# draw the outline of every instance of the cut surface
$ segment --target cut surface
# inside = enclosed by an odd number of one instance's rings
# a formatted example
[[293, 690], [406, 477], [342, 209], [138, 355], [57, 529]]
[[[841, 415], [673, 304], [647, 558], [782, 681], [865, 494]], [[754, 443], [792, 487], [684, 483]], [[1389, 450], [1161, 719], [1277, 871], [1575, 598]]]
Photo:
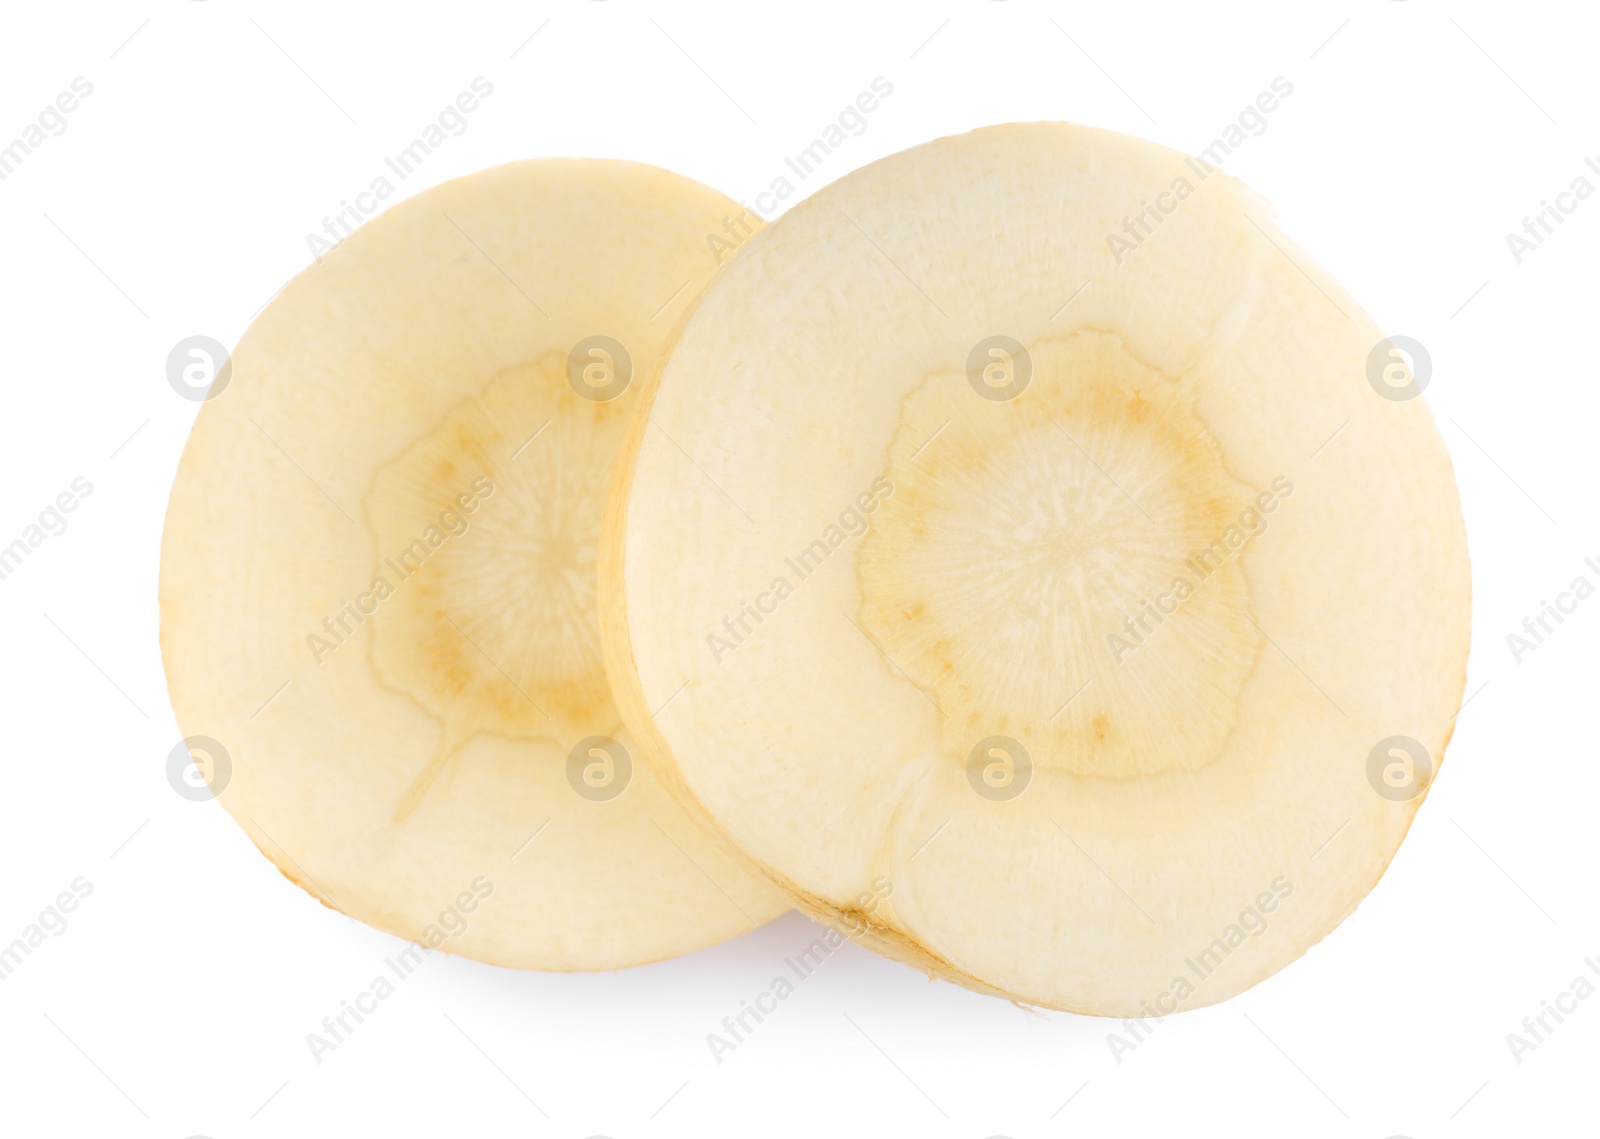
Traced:
[[[1068, 124], [995, 127], [911, 149], [842, 178], [756, 236], [701, 299], [647, 397], [653, 429], [630, 431], [601, 542], [602, 629], [607, 660], [624, 709], [663, 709], [641, 741], [675, 797], [814, 914], [933, 974], [1032, 1003], [1111, 1016], [1163, 1014], [1224, 1000], [1298, 957], [1352, 911], [1389, 864], [1442, 757], [1464, 684], [1470, 599], [1465, 534], [1447, 454], [1423, 402], [1382, 397], [1366, 369], [1382, 334], [1346, 294], [1273, 226], [1264, 206], [1235, 181], [1152, 144]], [[1129, 229], [1128, 217], [1167, 190], [1174, 208]]]
[[732, 207], [720, 194], [664, 171], [620, 162], [552, 160], [507, 165], [441, 186], [388, 210], [294, 280], [249, 329], [233, 356], [229, 385], [201, 408], [173, 493], [162, 552], [162, 645], [181, 730], [218, 740], [232, 764], [217, 797], [282, 871], [326, 903], [383, 929], [494, 963], [545, 969], [610, 968], [659, 959], [741, 933], [785, 908], [779, 892], [722, 853], [665, 793], [637, 751], [606, 681], [596, 610], [596, 547], [610, 471], [641, 388], [634, 375], [652, 369], [671, 328], [717, 268], [704, 242]]
[[[1243, 575], [1233, 561], [1221, 562], [1164, 625], [1162, 652], [1124, 653], [1123, 666], [1066, 702], [1105, 654], [1107, 629], [1126, 642], [1144, 632], [1129, 616], [1172, 584], [1249, 503], [1255, 492], [1230, 478], [1216, 445], [1181, 393], [1123, 350], [1114, 335], [1086, 332], [1034, 345], [1029, 388], [1008, 403], [977, 400], [959, 375], [932, 375], [908, 396], [891, 445], [885, 478], [895, 487], [859, 543], [860, 627], [938, 706], [943, 744], [957, 753], [990, 734], [1026, 735], [1040, 762], [1076, 774], [1127, 777], [1200, 767], [1215, 757], [1228, 733], [1243, 683], [1263, 642], [1248, 618]], [[1097, 463], [1119, 471], [1115, 482], [1101, 475]]]

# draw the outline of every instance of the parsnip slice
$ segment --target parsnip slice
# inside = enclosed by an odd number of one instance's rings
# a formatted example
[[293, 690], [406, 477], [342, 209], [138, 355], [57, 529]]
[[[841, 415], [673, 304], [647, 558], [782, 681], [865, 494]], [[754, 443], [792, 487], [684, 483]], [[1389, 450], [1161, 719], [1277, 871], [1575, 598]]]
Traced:
[[1423, 401], [1389, 398], [1367, 367], [1383, 335], [1334, 281], [1274, 227], [1264, 206], [1239, 183], [1158, 146], [1076, 125], [1035, 124], [989, 128], [913, 148], [841, 178], [755, 237], [697, 304], [628, 438], [602, 534], [600, 596], [606, 655], [624, 708], [637, 715], [671, 700], [642, 741], [676, 796], [812, 913], [935, 975], [1035, 1004], [1109, 1016], [1163, 1014], [1224, 1000], [1294, 960], [1347, 916], [1390, 863], [1442, 755], [1464, 685], [1470, 581], [1463, 524], [1448, 457]]
[[602, 160], [545, 160], [501, 166], [430, 190], [387, 211], [298, 277], [259, 315], [234, 352], [230, 384], [202, 407], [181, 463], [164, 532], [161, 581], [162, 641], [172, 701], [184, 733], [215, 738], [231, 755], [231, 777], [217, 796], [278, 868], [325, 903], [382, 929], [494, 963], [542, 969], [596, 969], [638, 964], [715, 943], [772, 917], [787, 905], [769, 884], [729, 861], [662, 791], [622, 723], [605, 677], [595, 607], [595, 549], [610, 466], [642, 385], [673, 325], [716, 270], [704, 240], [735, 207], [715, 191], [658, 169]]

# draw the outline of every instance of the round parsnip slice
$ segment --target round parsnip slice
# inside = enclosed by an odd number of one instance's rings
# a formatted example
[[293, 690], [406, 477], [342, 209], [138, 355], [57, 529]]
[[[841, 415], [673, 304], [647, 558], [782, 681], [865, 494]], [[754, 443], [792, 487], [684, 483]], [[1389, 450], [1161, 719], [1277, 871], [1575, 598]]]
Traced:
[[626, 425], [671, 328], [717, 269], [705, 240], [736, 207], [717, 192], [666, 171], [609, 160], [542, 160], [506, 165], [446, 184], [393, 207], [295, 278], [249, 328], [196, 421], [172, 493], [161, 555], [161, 637], [173, 706], [222, 803], [279, 869], [325, 903], [383, 930], [492, 963], [554, 971], [640, 964], [714, 943], [771, 918], [788, 905], [769, 883], [729, 860], [668, 796], [638, 753], [605, 679], [595, 604], [596, 548], [609, 473]]
[[625, 445], [601, 541], [602, 631], [623, 708], [661, 711], [642, 741], [676, 797], [776, 880], [803, 909], [932, 974], [1039, 1005], [1101, 1015], [1161, 1015], [1222, 1000], [1268, 976], [1332, 930], [1370, 890], [1396, 851], [1442, 754], [1464, 686], [1470, 583], [1463, 523], [1447, 453], [1417, 392], [1427, 373], [1273, 225], [1263, 204], [1222, 172], [1149, 143], [1073, 125], [995, 126], [918, 147], [844, 176], [755, 237], [696, 305]]

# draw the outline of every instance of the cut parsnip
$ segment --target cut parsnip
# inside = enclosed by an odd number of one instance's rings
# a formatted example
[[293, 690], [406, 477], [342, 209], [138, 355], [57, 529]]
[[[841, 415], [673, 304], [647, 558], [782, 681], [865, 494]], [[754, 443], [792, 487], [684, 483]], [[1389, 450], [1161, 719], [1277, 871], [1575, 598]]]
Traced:
[[1368, 365], [1406, 366], [1347, 294], [1273, 226], [1263, 205], [1234, 180], [1155, 145], [1077, 126], [1041, 124], [990, 128], [902, 152], [840, 179], [751, 240], [691, 314], [625, 446], [601, 541], [601, 609], [606, 655], [623, 707], [636, 716], [670, 702], [641, 741], [677, 799], [778, 882], [803, 909], [932, 974], [1030, 1003], [1102, 1015], [1158, 1015], [1224, 1000], [1297, 958], [1352, 911], [1393, 857], [1448, 740], [1464, 682], [1470, 600], [1465, 535], [1448, 457], [1424, 404]]
[[231, 778], [214, 786], [222, 803], [278, 868], [324, 902], [379, 928], [496, 964], [559, 970], [622, 967], [698, 948], [749, 929], [786, 908], [779, 892], [725, 857], [663, 792], [625, 730], [605, 679], [595, 607], [595, 548], [613, 455], [670, 328], [716, 270], [704, 240], [735, 207], [718, 193], [662, 170], [607, 160], [545, 160], [507, 165], [443, 185], [390, 209], [294, 280], [252, 325], [233, 354], [229, 385], [202, 407], [177, 475], [164, 536], [161, 581], [162, 641], [173, 704], [183, 732], [215, 739], [231, 757]]

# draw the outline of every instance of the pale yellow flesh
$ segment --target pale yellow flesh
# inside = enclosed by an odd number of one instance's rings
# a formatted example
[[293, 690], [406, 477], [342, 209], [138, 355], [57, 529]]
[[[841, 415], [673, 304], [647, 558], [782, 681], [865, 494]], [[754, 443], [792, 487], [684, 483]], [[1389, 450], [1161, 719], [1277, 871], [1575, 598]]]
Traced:
[[[595, 547], [613, 455], [670, 330], [718, 267], [704, 240], [737, 206], [702, 185], [651, 167], [596, 160], [547, 160], [503, 166], [435, 188], [390, 209], [294, 280], [254, 323], [235, 350], [230, 386], [202, 407], [179, 470], [164, 534], [161, 584], [162, 642], [173, 703], [182, 732], [220, 740], [233, 766], [219, 799], [282, 871], [331, 906], [405, 938], [424, 937], [465, 894], [476, 894], [464, 931], [449, 917], [439, 947], [495, 963], [539, 969], [600, 969], [642, 963], [712, 944], [771, 918], [787, 905], [772, 887], [722, 854], [663, 791], [624, 725], [605, 679], [595, 607]], [[568, 751], [590, 736], [613, 736], [636, 755], [632, 782], [606, 802], [580, 795], [568, 781]], [[596, 334], [621, 342], [632, 361], [633, 383], [611, 401], [583, 399], [568, 378], [568, 352]], [[356, 620], [343, 603], [375, 609]]]
[[[1265, 206], [1219, 170], [1202, 179], [1173, 152], [1121, 136], [1058, 123], [989, 128], [894, 155], [837, 181], [756, 237], [698, 303], [649, 397], [651, 425], [631, 432], [601, 538], [601, 605], [606, 654], [624, 709], [664, 709], [642, 741], [677, 797], [813, 913], [934, 974], [1036, 1004], [1114, 1016], [1174, 1012], [1228, 998], [1294, 960], [1344, 918], [1382, 875], [1421, 801], [1384, 798], [1367, 780], [1368, 753], [1391, 735], [1421, 741], [1438, 767], [1463, 688], [1470, 609], [1465, 533], [1447, 454], [1423, 402], [1382, 399], [1367, 380], [1367, 356], [1382, 334], [1341, 289], [1273, 226]], [[979, 795], [967, 775], [969, 753], [992, 735], [1021, 740], [1035, 765], [1029, 786], [1009, 802]], [[968, 353], [996, 334], [1028, 348], [1032, 381], [1014, 400], [982, 399], [968, 381]], [[1193, 192], [1118, 266], [1106, 236], [1181, 177]], [[1172, 613], [1131, 639], [1122, 621], [1185, 577], [1194, 588]], [[1202, 575], [1186, 560], [1223, 542]]]

